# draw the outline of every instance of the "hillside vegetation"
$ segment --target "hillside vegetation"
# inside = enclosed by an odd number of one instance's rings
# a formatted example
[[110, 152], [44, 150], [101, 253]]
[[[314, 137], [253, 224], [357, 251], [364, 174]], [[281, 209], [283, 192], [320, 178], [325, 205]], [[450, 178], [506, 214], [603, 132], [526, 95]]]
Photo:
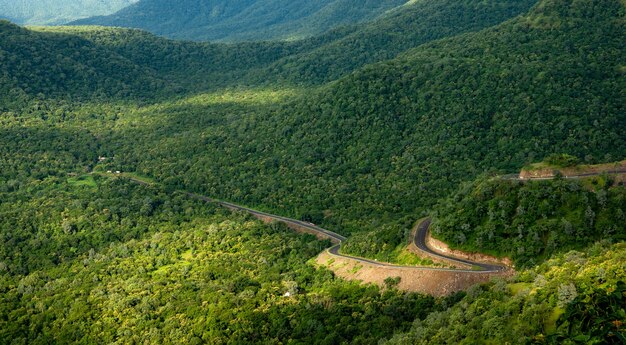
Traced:
[[[470, 1], [413, 1], [373, 21], [332, 30], [306, 40], [225, 44], [171, 41], [139, 30], [95, 27], [25, 28], [0, 21], [0, 290], [0, 343], [26, 344], [120, 342], [376, 344], [389, 338], [391, 343], [619, 343], [624, 337], [624, 186], [602, 177], [592, 179], [519, 182], [481, 177], [514, 172], [545, 157], [557, 157], [557, 164], [611, 162], [625, 158], [625, 4], [620, 0]], [[321, 225], [349, 237], [341, 250], [361, 256], [396, 262], [416, 219], [433, 214], [433, 233], [454, 247], [512, 257], [519, 272], [513, 281], [495, 282], [444, 300], [428, 297], [338, 280], [328, 271], [315, 269], [308, 261], [328, 245], [275, 224], [269, 225], [192, 200], [177, 191], [193, 192]], [[99, 172], [122, 171], [118, 176], [146, 176], [152, 184], [143, 186]]]
[[312, 236], [297, 235], [279, 224], [269, 226], [191, 199], [182, 194], [170, 195], [155, 187], [146, 187], [121, 179], [108, 179], [90, 175], [91, 183], [77, 183], [75, 179], [51, 178], [24, 186], [18, 190], [0, 190], [0, 301], [0, 342], [4, 344], [98, 343], [165, 342], [200, 344], [253, 343], [283, 343], [290, 342], [333, 344], [345, 342], [376, 345], [378, 339], [391, 336], [393, 330], [407, 330], [414, 318], [424, 318], [431, 310], [442, 310], [455, 299], [436, 300], [432, 297], [362, 286], [334, 278], [330, 272], [316, 269], [306, 262], [325, 246]]
[[125, 7], [138, 1], [139, 0], [65, 0], [61, 1], [55, 0], [0, 0], [0, 18], [7, 19], [19, 24], [32, 25], [55, 25], [67, 23], [74, 20], [101, 15], [109, 15]]
[[[115, 142], [122, 144], [113, 150], [123, 170], [136, 169], [174, 185], [183, 185], [208, 194], [250, 205], [265, 207], [279, 213], [307, 219], [344, 232], [374, 229], [380, 232], [363, 232], [367, 238], [354, 237], [345, 248], [355, 254], [373, 254], [402, 242], [408, 226], [389, 226], [392, 222], [408, 217], [403, 224], [410, 224], [414, 217], [461, 181], [471, 179], [489, 168], [512, 170], [555, 151], [602, 160], [621, 156], [626, 149], [620, 134], [625, 122], [622, 110], [624, 78], [619, 66], [625, 49], [621, 43], [623, 7], [618, 1], [605, 1], [602, 7], [589, 7], [583, 3], [555, 6], [561, 2], [549, 2], [532, 10], [530, 14], [478, 33], [465, 35], [421, 46], [394, 60], [366, 67], [315, 92], [297, 91], [302, 97], [283, 97], [284, 102], [258, 103], [244, 101], [253, 91], [235, 91], [229, 102], [220, 102], [219, 93], [207, 97], [203, 105], [200, 98], [167, 108], [157, 120], [153, 117], [155, 109], [139, 110], [136, 122], [145, 124], [156, 120], [153, 129], [132, 130], [134, 143], [128, 146], [122, 143], [129, 133], [121, 130]], [[535, 24], [538, 20], [560, 22], [558, 27]], [[154, 149], [153, 141], [168, 146], [167, 150]], [[159, 140], [167, 133], [185, 133], [179, 137], [168, 135], [166, 141]], [[192, 157], [193, 164], [176, 164]], [[289, 90], [278, 90], [287, 96]]]
[[626, 303], [626, 287], [623, 263], [626, 258], [626, 245], [622, 243], [612, 245], [602, 242], [592, 245], [584, 251], [572, 251], [559, 255], [535, 268], [522, 271], [513, 282], [500, 281], [468, 291], [467, 296], [454, 306], [443, 312], [433, 312], [424, 320], [416, 320], [409, 332], [396, 335], [385, 344], [623, 344], [626, 339], [626, 314], [624, 310]]
[[109, 16], [88, 18], [73, 23], [79, 25], [99, 25], [141, 28], [160, 35], [179, 39], [213, 41], [287, 40], [301, 39], [318, 34], [338, 26], [370, 20], [393, 8], [404, 4], [407, 0], [384, 0], [372, 1], [342, 0], [320, 0], [316, 1], [294, 0], [189, 0], [178, 1], [174, 7], [171, 0], [141, 0], [136, 4]]
[[141, 95], [153, 95], [159, 93], [166, 86], [153, 70], [136, 64], [119, 54], [81, 38], [68, 34], [34, 32], [17, 26], [6, 21], [0, 21], [0, 84], [2, 107], [13, 103], [17, 106], [35, 97], [43, 98], [92, 99], [117, 97], [118, 98], [135, 98]]
[[[413, 220], [463, 180], [470, 180], [487, 169], [511, 170], [554, 152], [565, 152], [594, 161], [620, 157], [626, 150], [620, 129], [624, 127], [623, 96], [624, 80], [621, 68], [624, 6], [616, 0], [571, 3], [546, 0], [527, 14], [492, 28], [419, 46], [392, 60], [368, 66], [320, 88], [264, 86], [244, 86], [251, 78], [238, 79], [241, 86], [145, 105], [99, 105], [65, 104], [63, 109], [76, 115], [61, 124], [63, 132], [83, 127], [98, 134], [98, 148], [83, 165], [91, 165], [98, 155], [115, 158], [106, 162], [111, 169], [140, 172], [176, 188], [182, 188], [311, 221], [346, 234], [359, 231], [344, 248], [351, 253], [371, 256], [393, 248], [403, 242]], [[166, 41], [165, 50], [150, 49], [151, 45], [117, 45], [125, 39], [151, 37], [129, 31], [101, 31], [94, 29], [81, 32], [101, 49], [111, 49], [138, 65], [149, 65], [161, 79], [184, 80], [185, 64], [176, 64], [177, 58], [158, 60], [177, 50], [186, 62], [199, 61], [212, 54], [223, 57], [208, 67], [218, 73], [222, 60], [232, 77], [240, 72], [239, 61], [257, 61], [259, 70], [298, 47], [287, 44], [260, 45], [268, 52], [254, 56], [254, 44], [230, 46], [208, 45], [195, 46]], [[23, 136], [24, 131], [53, 131], [47, 124], [60, 117], [54, 106], [37, 108], [21, 116], [33, 119], [31, 128], [12, 126], [12, 135]], [[190, 74], [200, 63], [188, 65]], [[137, 91], [150, 84], [142, 82]]]
[[484, 252], [512, 258], [516, 265], [530, 267], [540, 263], [549, 258], [554, 254], [572, 249], [581, 249], [596, 241], [607, 239], [618, 241], [626, 241], [626, 190], [622, 184], [614, 186], [609, 175], [579, 180], [567, 180], [558, 178], [554, 180], [525, 182], [497, 179], [483, 179], [464, 186], [461, 190], [435, 207], [432, 235], [456, 247], [471, 251]]

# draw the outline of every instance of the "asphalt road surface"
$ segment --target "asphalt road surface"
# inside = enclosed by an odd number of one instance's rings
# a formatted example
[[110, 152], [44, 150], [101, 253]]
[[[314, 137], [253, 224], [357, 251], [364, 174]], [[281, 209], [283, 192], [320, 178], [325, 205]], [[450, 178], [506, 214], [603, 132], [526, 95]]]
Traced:
[[381, 262], [374, 260], [341, 254], [339, 251], [342, 242], [346, 240], [344, 236], [310, 223], [286, 217], [271, 214], [228, 202], [212, 199], [204, 196], [191, 193], [186, 194], [190, 196], [208, 202], [215, 203], [230, 209], [240, 211], [246, 212], [253, 215], [261, 216], [285, 223], [288, 225], [294, 225], [305, 228], [320, 234], [328, 238], [336, 244], [327, 250], [330, 254], [359, 262], [381, 267], [385, 267], [407, 269], [415, 269], [439, 271], [447, 271], [477, 273], [487, 273], [504, 271], [507, 267], [497, 265], [474, 262], [445, 255], [434, 251], [426, 245], [426, 238], [431, 219], [427, 219], [421, 222], [415, 234], [414, 241], [417, 247], [433, 255], [452, 261], [470, 265], [474, 267], [472, 270], [429, 267], [407, 266], [397, 265]]

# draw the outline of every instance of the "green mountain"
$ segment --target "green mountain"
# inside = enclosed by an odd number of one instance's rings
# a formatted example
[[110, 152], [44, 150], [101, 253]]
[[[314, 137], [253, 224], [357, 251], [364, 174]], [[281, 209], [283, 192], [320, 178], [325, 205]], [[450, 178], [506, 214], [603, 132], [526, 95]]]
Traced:
[[[626, 156], [624, 98], [625, 6], [622, 0], [463, 1], [414, 1], [370, 22], [334, 29], [304, 40], [223, 44], [172, 41], [138, 30], [95, 27], [22, 28], [4, 21], [0, 23], [0, 343], [28, 344], [113, 342], [258, 343], [574, 343], [621, 343], [624, 338], [624, 186], [607, 182], [607, 178], [521, 182], [491, 178], [557, 153], [564, 161], [611, 162]], [[186, 192], [194, 192], [322, 225], [349, 238], [342, 251], [396, 263], [416, 219], [433, 216], [433, 234], [457, 248], [510, 256], [517, 264], [518, 274], [444, 299], [400, 292], [390, 284], [384, 289], [344, 281], [309, 263], [328, 243], [190, 199]], [[127, 177], [140, 177], [146, 185], [131, 182]]]
[[144, 65], [160, 73], [165, 78], [179, 86], [184, 85], [186, 89], [202, 90], [242, 84], [255, 85], [318, 84], [339, 78], [369, 63], [386, 60], [408, 49], [439, 38], [448, 37], [464, 32], [475, 31], [501, 22], [522, 13], [530, 8], [535, 1], [531, 1], [481, 2], [475, 1], [464, 3], [447, 0], [415, 2], [392, 14], [368, 23], [329, 31], [323, 35], [297, 42], [245, 43], [227, 45], [173, 41], [159, 38], [145, 32], [126, 29], [107, 29], [96, 27], [58, 27], [36, 28], [41, 31], [77, 35], [127, 58], [140, 65]]
[[623, 242], [611, 245], [605, 242], [599, 242], [582, 251], [571, 251], [554, 257], [545, 263], [532, 269], [522, 271], [510, 282], [500, 280], [488, 285], [471, 289], [460, 302], [443, 312], [433, 312], [424, 320], [416, 320], [409, 332], [397, 334], [383, 344], [463, 344], [467, 343], [528, 344], [623, 344], [626, 337], [624, 306], [626, 302], [626, 286], [624, 282], [623, 261], [626, 257], [626, 247]]
[[122, 56], [78, 37], [64, 34], [34, 32], [17, 26], [6, 21], [0, 21], [0, 88], [4, 105], [21, 101], [18, 97], [28, 98], [36, 96], [45, 97], [73, 97], [93, 99], [99, 97], [126, 97], [156, 93], [164, 84], [151, 69], [136, 64]]
[[[335, 80], [365, 65], [394, 58], [400, 53], [430, 41], [452, 36], [467, 32], [476, 31], [489, 27], [526, 12], [535, 4], [537, 0], [515, 1], [472, 1], [462, 2], [450, 0], [441, 1], [414, 1], [371, 22], [351, 27], [351, 31], [338, 36], [338, 32], [331, 32], [318, 38], [324, 39], [322, 43], [318, 43], [305, 50], [280, 59], [261, 74], [261, 78], [268, 79], [280, 78], [281, 82], [302, 83], [323, 83]], [[333, 39], [325, 39], [329, 36]]]
[[[554, 152], [565, 152], [596, 161], [622, 156], [625, 151], [620, 129], [624, 127], [621, 62], [624, 6], [615, 0], [587, 7], [585, 3], [567, 4], [561, 1], [544, 1], [527, 14], [489, 29], [422, 45], [390, 61], [364, 67], [336, 81], [319, 87], [298, 86], [280, 87], [281, 80], [254, 81], [254, 73], [266, 74], [266, 68], [292, 52], [305, 54], [301, 44], [203, 45], [149, 40], [137, 45], [135, 39], [149, 36], [128, 31], [107, 30], [95, 40], [137, 64], [148, 65], [167, 81], [204, 79], [204, 84], [214, 83], [217, 74], [231, 71], [230, 85], [240, 85], [236, 88], [161, 102], [161, 105], [131, 106], [119, 110], [124, 116], [103, 116], [120, 122], [97, 124], [109, 129], [99, 153], [117, 157], [111, 168], [142, 172], [169, 184], [320, 223], [346, 233], [361, 231], [345, 248], [352, 253], [374, 255], [401, 242], [413, 219], [464, 180], [469, 180], [489, 169], [515, 170], [526, 163]], [[224, 52], [230, 53], [212, 61], [209, 53]], [[284, 68], [298, 70], [299, 64], [284, 64]], [[249, 61], [258, 67], [239, 69]], [[203, 68], [214, 71], [205, 75]], [[122, 43], [127, 36], [131, 44]]]
[[[236, 90], [187, 99], [162, 111], [150, 107], [137, 112], [133, 121], [155, 125], [132, 131], [132, 143], [128, 143], [129, 132], [121, 130], [115, 140], [119, 166], [127, 170], [137, 170], [171, 183], [249, 205], [262, 206], [283, 214], [307, 218], [345, 232], [379, 229], [380, 236], [367, 232], [368, 239], [354, 237], [354, 253], [376, 254], [381, 248], [402, 242], [405, 226], [387, 226], [407, 216], [407, 223], [463, 180], [470, 180], [489, 168], [515, 172], [520, 166], [554, 152], [565, 152], [592, 160], [610, 160], [626, 152], [621, 133], [625, 120], [622, 110], [624, 82], [622, 66], [623, 4], [606, 0], [601, 7], [586, 7], [586, 3], [565, 6], [558, 2], [545, 2], [526, 15], [489, 29], [423, 45], [393, 60], [369, 66], [318, 89], [292, 88], [273, 90]], [[154, 149], [156, 143], [167, 144], [167, 149]]]
[[99, 25], [141, 28], [160, 35], [179, 39], [213, 41], [287, 40], [299, 39], [321, 33], [338, 26], [370, 20], [391, 9], [404, 4], [406, 0], [361, 1], [351, 0], [290, 1], [282, 0], [185, 0], [174, 3], [170, 0], [143, 0], [112, 15], [79, 20], [74, 23], [80, 25]]
[[0, 18], [7, 19], [19, 24], [32, 25], [56, 25], [70, 22], [78, 19], [111, 14], [138, 1], [138, 0], [66, 0], [62, 1], [52, 0], [0, 0]]

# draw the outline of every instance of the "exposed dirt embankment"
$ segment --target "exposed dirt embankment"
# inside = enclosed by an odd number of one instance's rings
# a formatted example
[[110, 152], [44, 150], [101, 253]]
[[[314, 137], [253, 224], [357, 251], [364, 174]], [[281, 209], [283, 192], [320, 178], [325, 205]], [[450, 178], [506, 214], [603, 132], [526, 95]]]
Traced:
[[442, 254], [459, 258], [471, 261], [486, 263], [492, 263], [504, 265], [508, 267], [512, 267], [513, 265], [512, 261], [508, 258], [499, 258], [485, 254], [479, 253], [471, 253], [458, 250], [450, 249], [448, 245], [445, 243], [432, 237], [429, 230], [427, 238], [427, 246], [433, 250]]
[[455, 292], [465, 290], [476, 284], [488, 282], [495, 277], [507, 277], [513, 275], [511, 271], [494, 273], [472, 272], [461, 272], [434, 270], [416, 267], [385, 267], [356, 261], [348, 258], [338, 257], [325, 251], [316, 258], [317, 265], [326, 267], [334, 272], [337, 276], [347, 279], [359, 280], [365, 283], [372, 283], [382, 287], [386, 287], [385, 278], [401, 277], [397, 287], [401, 290], [429, 294], [435, 296], [445, 296]]
[[523, 179], [542, 178], [551, 178], [556, 176], [557, 172], [557, 170], [549, 168], [541, 168], [543, 169], [523, 170], [520, 172], [519, 177]]
[[524, 169], [520, 172], [519, 177], [523, 179], [542, 178], [552, 178], [556, 176], [556, 174], [560, 172], [564, 177], [573, 176], [598, 175], [604, 173], [624, 173], [626, 170], [626, 160], [623, 161], [605, 164], [591, 165], [581, 165], [572, 167], [558, 168], [538, 165], [530, 168]]

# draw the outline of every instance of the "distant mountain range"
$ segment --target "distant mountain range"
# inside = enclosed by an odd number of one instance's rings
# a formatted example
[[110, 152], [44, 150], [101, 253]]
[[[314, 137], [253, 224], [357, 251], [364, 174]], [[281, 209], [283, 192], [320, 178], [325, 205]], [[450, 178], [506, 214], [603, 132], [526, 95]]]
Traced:
[[55, 25], [67, 23], [74, 20], [94, 16], [111, 14], [125, 7], [138, 1], [138, 0], [39, 0], [0, 0], [0, 18], [7, 19], [19, 24], [32, 25]]
[[73, 23], [77, 25], [94, 25], [115, 26], [145, 29], [156, 34], [179, 39], [221, 41], [278, 40], [287, 40], [298, 39], [315, 35], [335, 27], [370, 20], [389, 10], [407, 3], [407, 0], [321, 0], [315, 1], [301, 0], [143, 0], [112, 15], [95, 17], [79, 20]]

